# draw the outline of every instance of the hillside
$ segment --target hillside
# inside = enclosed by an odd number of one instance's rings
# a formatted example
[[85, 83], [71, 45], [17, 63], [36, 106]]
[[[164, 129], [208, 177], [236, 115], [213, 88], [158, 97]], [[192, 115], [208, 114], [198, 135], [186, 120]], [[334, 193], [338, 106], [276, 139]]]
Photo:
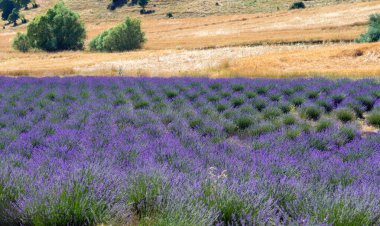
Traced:
[[[141, 51], [117, 53], [65, 52], [53, 53], [33, 52], [26, 54], [19, 53], [11, 49], [11, 41], [17, 31], [26, 31], [26, 25], [8, 27], [0, 32], [0, 74], [9, 75], [73, 75], [77, 74], [96, 75], [189, 75], [228, 76], [236, 75], [255, 76], [274, 76], [315, 75], [354, 76], [376, 75], [380, 72], [379, 59], [380, 52], [378, 44], [355, 44], [351, 42], [367, 29], [368, 16], [373, 13], [380, 12], [380, 2], [347, 3], [324, 6], [317, 5], [331, 3], [334, 1], [308, 1], [307, 4], [315, 4], [314, 7], [301, 10], [252, 13], [239, 13], [220, 15], [211, 15], [203, 17], [185, 17], [185, 13], [181, 14], [184, 18], [168, 19], [161, 15], [172, 7], [180, 11], [177, 2], [159, 1], [155, 7], [163, 9], [155, 15], [139, 16], [137, 7], [127, 7], [111, 12], [105, 9], [107, 1], [96, 1], [90, 0], [78, 1], [68, 0], [67, 4], [73, 9], [80, 13], [85, 22], [87, 33], [87, 42], [96, 35], [120, 22], [127, 14], [141, 17], [143, 29], [148, 40]], [[54, 1], [40, 0], [41, 7], [36, 10], [25, 11], [26, 16], [31, 18], [47, 9]], [[267, 9], [262, 1], [262, 10]], [[356, 56], [355, 51], [363, 52]]]

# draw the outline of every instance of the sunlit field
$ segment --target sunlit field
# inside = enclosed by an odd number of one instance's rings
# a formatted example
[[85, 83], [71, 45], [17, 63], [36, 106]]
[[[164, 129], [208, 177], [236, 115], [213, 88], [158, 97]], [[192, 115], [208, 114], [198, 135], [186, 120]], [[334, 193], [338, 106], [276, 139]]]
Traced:
[[3, 78], [0, 82], [0, 225], [206, 225], [380, 225], [380, 133], [380, 84], [378, 80], [329, 80], [318, 78], [311, 79], [277, 80], [262, 79], [150, 78], [73, 77], [69, 78]]

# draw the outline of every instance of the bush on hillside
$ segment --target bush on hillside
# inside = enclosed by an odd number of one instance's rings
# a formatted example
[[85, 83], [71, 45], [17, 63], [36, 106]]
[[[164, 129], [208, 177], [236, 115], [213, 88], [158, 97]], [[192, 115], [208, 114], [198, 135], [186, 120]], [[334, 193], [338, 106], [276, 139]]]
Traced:
[[11, 14], [14, 9], [19, 9], [20, 7], [20, 6], [16, 1], [12, 0], [0, 0], [0, 11], [2, 12], [1, 16], [3, 20], [8, 20], [9, 15]]
[[29, 25], [27, 29], [27, 36], [32, 47], [48, 51], [71, 50], [81, 50], [84, 46], [84, 39], [86, 35], [84, 26], [80, 19], [79, 15], [66, 7], [62, 1], [49, 9], [46, 14], [35, 18], [33, 20]]
[[19, 51], [23, 52], [27, 52], [30, 48], [29, 40], [28, 39], [26, 35], [22, 33], [18, 32], [16, 36], [13, 40], [12, 44], [13, 48]]
[[93, 39], [89, 44], [90, 50], [95, 51], [114, 52], [129, 51], [127, 50], [139, 49], [145, 41], [144, 33], [141, 30], [141, 22], [137, 19], [127, 18], [124, 23], [121, 24], [102, 33]]
[[363, 34], [357, 39], [356, 38], [356, 42], [376, 42], [380, 40], [380, 13], [378, 13], [370, 15], [369, 20], [369, 27], [367, 32]]
[[121, 7], [128, 3], [128, 0], [111, 0], [111, 2], [107, 7], [107, 9], [111, 10], [111, 11], [116, 9], [117, 8]]
[[13, 23], [15, 27], [17, 25], [17, 21], [20, 17], [19, 9], [18, 8], [14, 8], [11, 13], [8, 17], [8, 19], [9, 23]]
[[302, 9], [306, 8], [305, 4], [302, 2], [296, 2], [292, 3], [292, 4], [289, 9], [291, 10], [298, 9]]

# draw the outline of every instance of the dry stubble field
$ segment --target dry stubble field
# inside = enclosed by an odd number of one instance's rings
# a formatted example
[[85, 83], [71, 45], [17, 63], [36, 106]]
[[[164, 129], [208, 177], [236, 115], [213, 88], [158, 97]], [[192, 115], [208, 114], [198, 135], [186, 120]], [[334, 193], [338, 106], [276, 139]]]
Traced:
[[[26, 31], [25, 24], [16, 28], [8, 27], [0, 32], [0, 75], [32, 75], [39, 76], [62, 75], [130, 75], [171, 76], [193, 75], [201, 76], [224, 77], [240, 75], [251, 77], [268, 77], [311, 76], [318, 75], [359, 77], [376, 76], [380, 70], [380, 44], [356, 44], [352, 42], [358, 35], [366, 30], [368, 15], [380, 11], [380, 1], [362, 3], [349, 3], [292, 11], [285, 10], [272, 13], [262, 13], [167, 19], [157, 16], [142, 18], [142, 24], [148, 40], [142, 50], [124, 53], [93, 53], [88, 51], [51, 53], [35, 52], [24, 54], [12, 50], [11, 41], [17, 31]], [[86, 10], [79, 8], [69, 1], [68, 5], [78, 10], [85, 22], [88, 34], [87, 41], [104, 30], [113, 26], [122, 20], [119, 12], [115, 12], [118, 16], [113, 19], [95, 18]], [[39, 10], [24, 12], [30, 18], [46, 9], [54, 1], [41, 1], [42, 6]]]

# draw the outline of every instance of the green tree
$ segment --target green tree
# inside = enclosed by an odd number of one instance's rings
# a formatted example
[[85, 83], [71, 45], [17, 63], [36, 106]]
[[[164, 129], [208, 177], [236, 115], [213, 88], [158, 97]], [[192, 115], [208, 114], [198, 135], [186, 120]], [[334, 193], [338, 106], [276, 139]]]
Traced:
[[96, 37], [90, 42], [89, 47], [90, 45], [90, 50], [95, 51], [115, 52], [126, 51], [140, 48], [145, 41], [145, 34], [141, 30], [141, 22], [137, 19], [133, 19], [128, 17], [123, 23], [102, 33]]
[[380, 40], [380, 13], [378, 13], [370, 15], [369, 20], [369, 27], [367, 32], [363, 34], [357, 39], [356, 38], [356, 42], [376, 42]]
[[8, 19], [9, 23], [13, 23], [15, 27], [17, 25], [17, 21], [20, 17], [19, 10], [18, 8], [14, 8], [11, 13], [8, 17]]
[[26, 35], [27, 34], [25, 34], [18, 32], [13, 40], [12, 44], [13, 48], [19, 51], [23, 52], [27, 52], [30, 48], [29, 40], [28, 39]]
[[33, 20], [28, 26], [27, 33], [28, 38], [32, 47], [47, 51], [70, 50], [78, 50], [83, 49], [84, 41], [86, 34], [84, 26], [80, 19], [79, 15], [66, 7], [62, 1], [49, 9], [46, 14], [35, 18]]
[[139, 4], [141, 8], [142, 6], [142, 10], [145, 11], [145, 8], [148, 3], [149, 3], [149, 0], [138, 0], [138, 4]]
[[28, 9], [28, 4], [31, 3], [31, 0], [17, 0], [17, 3], [21, 6], [25, 8], [23, 9]]
[[9, 15], [12, 13], [13, 9], [21, 7], [13, 0], [0, 0], [0, 11], [2, 11], [2, 15], [1, 16], [3, 20], [8, 20]]

